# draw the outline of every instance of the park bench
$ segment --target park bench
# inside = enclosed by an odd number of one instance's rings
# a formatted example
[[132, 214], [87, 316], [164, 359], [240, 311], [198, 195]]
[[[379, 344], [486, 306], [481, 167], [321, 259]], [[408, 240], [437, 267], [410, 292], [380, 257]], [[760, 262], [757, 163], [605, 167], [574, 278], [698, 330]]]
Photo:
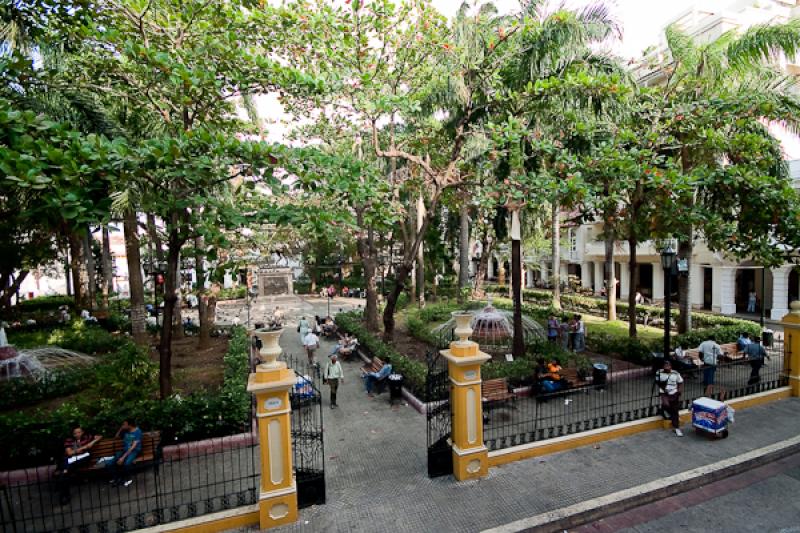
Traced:
[[[106, 457], [110, 457], [123, 450], [123, 440], [114, 438], [103, 438], [94, 445], [90, 450], [90, 459], [75, 471], [78, 473], [88, 473], [105, 471], [105, 465], [97, 465], [99, 459]], [[154, 431], [152, 432], [144, 432], [142, 438], [142, 449], [131, 466], [138, 469], [157, 464], [160, 458], [161, 431]]]
[[[488, 412], [494, 408], [510, 406], [508, 403], [516, 401], [516, 395], [513, 391], [506, 378], [497, 378], [484, 381], [481, 384], [481, 399], [483, 407], [483, 417], [484, 423], [490, 423]], [[517, 407], [512, 403], [510, 407]]]
[[[587, 393], [595, 386], [593, 381], [579, 377], [577, 368], [572, 367], [562, 368], [560, 373], [562, 381], [566, 382], [567, 386], [554, 392], [548, 393], [536, 387], [535, 392], [538, 401], [542, 400], [547, 397], [551, 397], [573, 393], [581, 391]], [[534, 380], [539, 379], [535, 375]]]
[[[379, 373], [385, 364], [381, 359], [376, 356], [373, 356], [371, 362], [361, 367], [361, 374], [364, 376], [369, 373]], [[374, 384], [376, 393], [380, 394], [386, 384], [388, 375], [380, 379], [376, 380]]]

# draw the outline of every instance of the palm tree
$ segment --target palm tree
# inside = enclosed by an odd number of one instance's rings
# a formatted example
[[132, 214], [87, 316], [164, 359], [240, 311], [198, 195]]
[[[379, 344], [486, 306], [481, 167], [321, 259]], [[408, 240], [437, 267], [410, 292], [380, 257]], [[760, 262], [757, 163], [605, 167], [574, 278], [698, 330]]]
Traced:
[[[674, 26], [666, 28], [666, 36], [669, 58], [661, 67], [665, 76], [665, 106], [677, 106], [715, 100], [717, 106], [745, 101], [773, 103], [777, 109], [787, 109], [793, 111], [782, 116], [752, 116], [752, 110], [743, 109], [738, 118], [750, 120], [782, 120], [796, 130], [800, 121], [800, 102], [787, 91], [794, 85], [794, 80], [781, 71], [776, 60], [783, 56], [793, 58], [800, 48], [800, 20], [795, 19], [784, 24], [756, 25], [739, 35], [732, 30], [710, 43], [700, 44]], [[681, 143], [679, 159], [683, 172], [690, 173], [703, 166], [720, 166], [727, 156], [707, 144], [699, 143], [678, 131], [675, 135]], [[689, 268], [689, 276], [680, 278], [678, 283], [680, 316], [678, 322], [678, 332], [685, 332], [691, 329], [691, 285], [694, 281]], [[692, 257], [694, 236], [701, 230], [688, 223], [680, 232], [678, 255], [690, 262]], [[690, 208], [702, 203], [707, 190], [699, 189], [687, 199]]]

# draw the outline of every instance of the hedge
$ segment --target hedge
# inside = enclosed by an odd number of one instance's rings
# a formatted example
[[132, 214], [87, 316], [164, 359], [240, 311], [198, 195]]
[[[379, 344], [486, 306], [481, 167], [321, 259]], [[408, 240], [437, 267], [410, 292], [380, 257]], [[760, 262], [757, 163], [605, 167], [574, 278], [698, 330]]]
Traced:
[[74, 304], [74, 298], [70, 296], [55, 295], [53, 296], [43, 296], [21, 301], [15, 306], [17, 310], [26, 312], [39, 311], [47, 311], [56, 310], [63, 305], [65, 305], [72, 308]]
[[158, 384], [158, 367], [144, 351], [127, 342], [93, 368], [93, 380], [80, 386], [81, 394], [57, 407], [24, 412], [16, 411], [0, 415], [0, 446], [3, 450], [0, 460], [0, 469], [19, 468], [51, 463], [61, 454], [63, 439], [70, 434], [72, 426], [81, 425], [93, 433], [112, 435], [125, 417], [134, 417], [144, 430], [161, 430], [163, 444], [228, 435], [249, 430], [251, 399], [245, 388], [249, 372], [249, 343], [244, 327], [233, 328], [233, 335], [224, 358], [224, 382], [218, 390], [197, 392], [184, 397], [176, 394], [163, 401], [156, 399]]
[[[579, 312], [601, 316], [605, 316], [607, 312], [607, 300], [600, 298], [570, 294], [561, 294], [562, 307], [571, 311]], [[692, 326], [698, 328], [717, 326], [736, 326], [743, 327], [747, 324], [752, 324], [751, 321], [701, 312], [692, 312]], [[539, 289], [524, 289], [523, 294], [523, 299], [536, 305], [550, 307], [552, 303], [552, 292]], [[643, 305], [636, 305], [637, 313], [637, 322], [643, 323], [646, 316], [653, 318], [664, 319], [664, 310], [662, 306]], [[623, 301], [617, 301], [617, 313], [621, 319], [627, 319], [629, 305]], [[495, 294], [507, 295], [507, 289], [496, 285], [489, 285], [486, 290]], [[671, 313], [673, 320], [677, 321], [680, 311], [672, 308]]]

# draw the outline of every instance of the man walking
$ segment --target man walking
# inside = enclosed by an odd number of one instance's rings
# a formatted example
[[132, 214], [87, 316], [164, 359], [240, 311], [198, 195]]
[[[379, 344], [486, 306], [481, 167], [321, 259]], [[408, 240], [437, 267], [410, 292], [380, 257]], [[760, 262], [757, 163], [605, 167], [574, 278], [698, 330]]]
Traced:
[[757, 337], [754, 337], [749, 344], [745, 346], [744, 350], [751, 368], [751, 374], [747, 384], [750, 385], [760, 382], [760, 370], [764, 363], [765, 357], [768, 357], [764, 348]]
[[319, 338], [310, 330], [308, 330], [303, 338], [302, 342], [307, 354], [309, 365], [315, 366], [314, 356], [315, 352], [319, 347]]
[[656, 375], [656, 382], [659, 388], [662, 409], [666, 419], [667, 415], [671, 421], [674, 432], [678, 437], [682, 437], [684, 433], [680, 430], [679, 423], [680, 397], [683, 389], [684, 380], [680, 374], [672, 369], [671, 362], [666, 358], [663, 364], [663, 369], [658, 371]]
[[710, 397], [712, 393], [719, 356], [723, 353], [714, 336], [710, 336], [710, 338], [699, 345], [698, 351], [704, 363], [703, 374], [703, 385], [705, 388], [705, 395]]
[[339, 384], [343, 382], [343, 370], [341, 364], [338, 360], [337, 354], [332, 354], [326, 366], [324, 377], [324, 381], [330, 388], [330, 408], [334, 409], [338, 407], [337, 402], [337, 393]]

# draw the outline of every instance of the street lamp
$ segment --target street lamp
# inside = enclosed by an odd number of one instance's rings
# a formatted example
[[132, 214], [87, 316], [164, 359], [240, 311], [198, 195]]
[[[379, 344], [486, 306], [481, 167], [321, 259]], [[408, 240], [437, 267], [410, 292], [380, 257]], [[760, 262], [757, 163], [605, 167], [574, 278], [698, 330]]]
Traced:
[[661, 264], [664, 271], [664, 297], [665, 313], [664, 326], [665, 330], [664, 335], [664, 359], [668, 358], [670, 353], [671, 306], [672, 278], [672, 271], [675, 264], [676, 253], [669, 243], [666, 248], [661, 253]]

